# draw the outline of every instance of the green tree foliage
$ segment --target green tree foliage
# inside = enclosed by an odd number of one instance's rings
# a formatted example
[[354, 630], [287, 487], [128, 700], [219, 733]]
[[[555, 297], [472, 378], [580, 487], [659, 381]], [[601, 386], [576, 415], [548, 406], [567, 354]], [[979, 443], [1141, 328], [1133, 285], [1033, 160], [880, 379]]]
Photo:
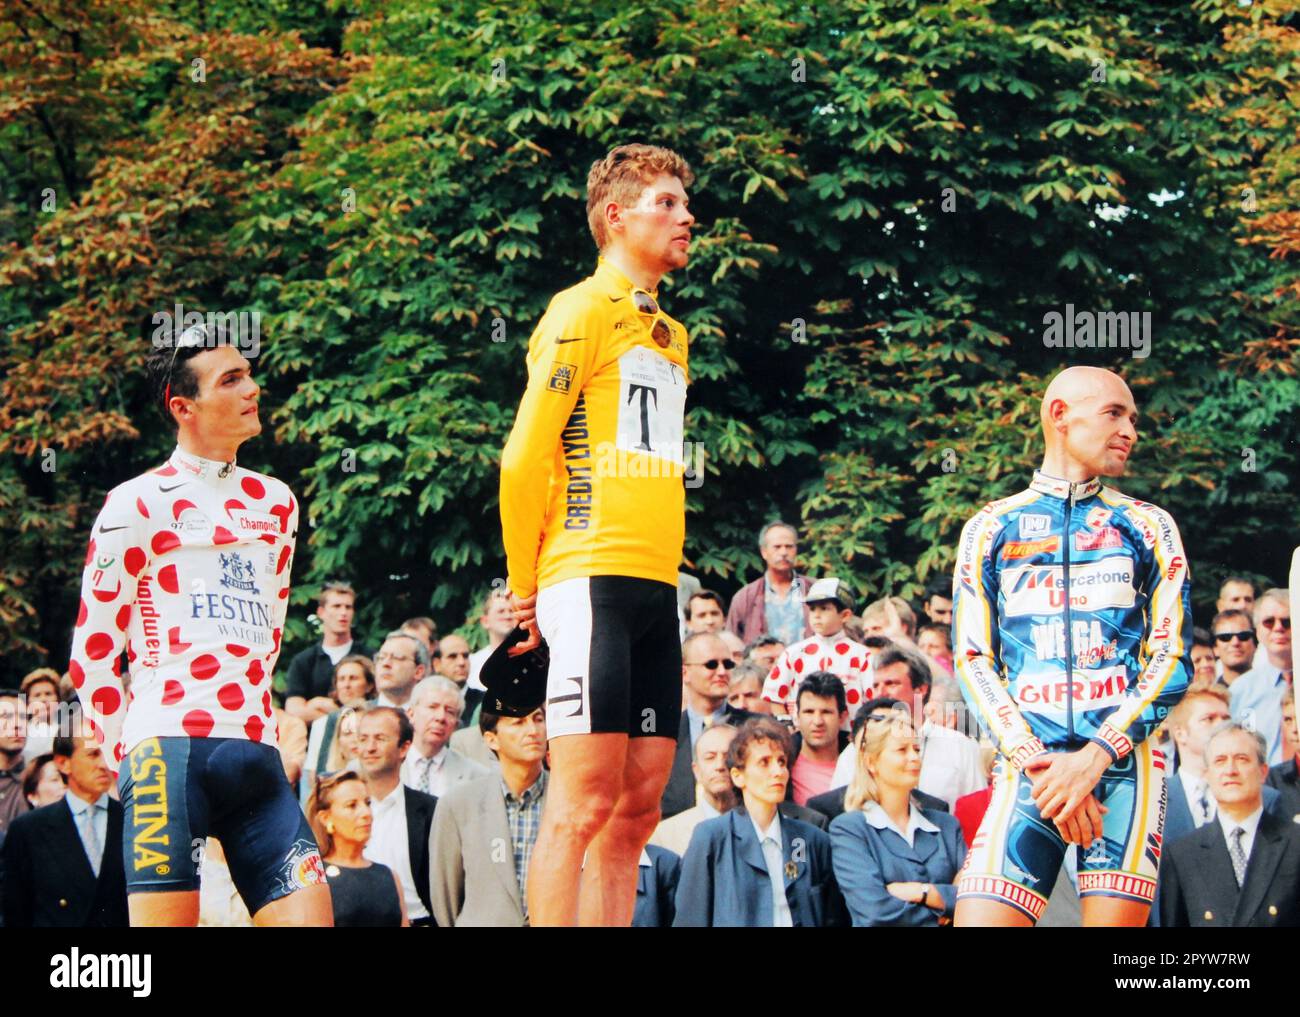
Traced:
[[[316, 582], [345, 575], [358, 586], [364, 632], [431, 610], [447, 630], [477, 614], [477, 599], [504, 570], [496, 505], [497, 460], [523, 386], [523, 347], [551, 295], [589, 273], [596, 257], [585, 220], [585, 172], [610, 146], [636, 139], [672, 145], [692, 162], [697, 238], [690, 267], [664, 283], [664, 305], [692, 331], [687, 437], [708, 454], [703, 485], [688, 492], [687, 566], [724, 591], [757, 574], [753, 534], [774, 515], [802, 524], [807, 570], [850, 577], [866, 596], [910, 592], [951, 566], [956, 529], [980, 503], [1021, 487], [1038, 454], [1037, 400], [1049, 376], [1073, 362], [1116, 366], [1132, 383], [1144, 420], [1127, 488], [1168, 507], [1181, 522], [1203, 610], [1229, 567], [1279, 579], [1296, 524], [1296, 54], [1294, 16], [1280, 0], [1110, 3], [864, 0], [828, 5], [761, 2], [554, 5], [372, 0], [344, 6], [174, 4], [168, 16], [125, 15], [109, 50], [137, 54], [130, 73], [108, 75], [105, 105], [66, 105], [105, 156], [85, 173], [77, 204], [45, 218], [11, 216], [19, 237], [0, 269], [6, 318], [1, 526], [15, 548], [0, 598], [21, 663], [61, 662], [84, 530], [104, 490], [162, 455], [168, 440], [145, 420], [139, 370], [146, 348], [128, 323], [171, 302], [263, 312], [264, 351], [256, 366], [274, 426], [246, 458], [288, 480], [304, 502], [289, 649], [309, 638], [303, 618]], [[1044, 346], [1044, 315], [1070, 305], [1085, 311], [1151, 312], [1151, 355]], [[219, 52], [227, 89], [192, 87], [190, 60]], [[27, 125], [31, 166], [57, 164], [55, 145]], [[67, 446], [74, 468], [41, 475], [39, 450]], [[1, 139], [38, 107], [0, 119]], [[5, 58], [14, 81], [36, 72]], [[22, 45], [0, 34], [0, 55]]]

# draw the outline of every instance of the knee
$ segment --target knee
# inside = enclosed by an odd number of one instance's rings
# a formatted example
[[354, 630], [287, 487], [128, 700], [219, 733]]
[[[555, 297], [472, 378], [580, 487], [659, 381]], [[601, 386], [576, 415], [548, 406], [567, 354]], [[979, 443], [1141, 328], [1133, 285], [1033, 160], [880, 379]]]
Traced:
[[643, 846], [653, 833], [660, 820], [660, 800], [656, 797], [648, 797], [642, 794], [627, 793], [618, 803], [617, 813], [620, 824], [629, 839], [638, 841], [638, 846]]
[[549, 794], [545, 807], [546, 817], [563, 836], [585, 845], [591, 841], [611, 819], [615, 810], [614, 794], [596, 790], [577, 799], [561, 800], [552, 798]]

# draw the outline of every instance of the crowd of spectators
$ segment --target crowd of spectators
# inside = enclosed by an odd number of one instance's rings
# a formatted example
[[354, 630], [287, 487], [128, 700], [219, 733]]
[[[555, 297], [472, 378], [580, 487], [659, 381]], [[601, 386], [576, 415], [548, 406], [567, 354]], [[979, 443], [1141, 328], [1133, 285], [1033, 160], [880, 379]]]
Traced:
[[[952, 920], [958, 871], [990, 799], [995, 752], [970, 719], [955, 675], [950, 586], [940, 580], [916, 606], [896, 596], [859, 606], [845, 581], [799, 574], [797, 530], [777, 521], [758, 534], [764, 571], [728, 601], [684, 573], [679, 584], [683, 701], [676, 755], [661, 805], [662, 819], [641, 859], [634, 925], [688, 926], [945, 925]], [[431, 617], [407, 618], [372, 645], [353, 632], [357, 595], [346, 583], [329, 583], [318, 594], [320, 640], [292, 657], [277, 675], [277, 733], [281, 757], [319, 842], [339, 926], [526, 925], [528, 865], [547, 795], [545, 710], [515, 718], [486, 710], [479, 670], [514, 627], [507, 594], [495, 588], [482, 602], [478, 651], [458, 632], [440, 637]], [[1195, 629], [1192, 685], [1156, 735], [1168, 761], [1168, 808], [1153, 924], [1300, 924], [1296, 850], [1279, 863], [1300, 819], [1288, 592], [1233, 577], [1222, 584], [1210, 624]], [[121, 814], [106, 761], [92, 741], [66, 735], [76, 693], [58, 672], [40, 668], [0, 695], [0, 845], [3, 921], [10, 926], [126, 925]], [[201, 924], [251, 925], [214, 838], [202, 851]], [[1076, 925], [1080, 916], [1069, 854], [1041, 924]], [[1215, 836], [1228, 839], [1223, 866], [1202, 864]]]

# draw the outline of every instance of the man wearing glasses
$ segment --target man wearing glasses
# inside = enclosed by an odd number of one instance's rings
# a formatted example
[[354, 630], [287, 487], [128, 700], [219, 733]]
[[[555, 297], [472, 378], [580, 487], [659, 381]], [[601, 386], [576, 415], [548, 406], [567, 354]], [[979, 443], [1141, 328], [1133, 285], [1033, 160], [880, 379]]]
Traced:
[[1212, 622], [1215, 654], [1220, 665], [1221, 672], [1217, 679], [1219, 683], [1229, 688], [1252, 668], [1257, 644], [1252, 620], [1249, 611], [1238, 609], [1229, 609], [1217, 613]]
[[695, 780], [691, 764], [696, 744], [704, 730], [719, 724], [738, 726], [756, 714], [732, 705], [727, 701], [732, 670], [736, 665], [725, 642], [715, 633], [695, 633], [687, 636], [681, 647], [682, 657], [681, 680], [684, 706], [677, 733], [677, 744], [669, 779], [662, 798], [661, 813], [665, 819], [696, 806]]
[[[94, 737], [119, 780], [131, 925], [195, 925], [199, 916], [199, 845], [211, 834], [224, 845], [233, 881], [259, 925], [331, 925], [331, 901], [316, 843], [281, 767], [271, 700], [272, 675], [280, 650], [300, 508], [284, 483], [236, 465], [237, 449], [261, 431], [257, 387], [247, 359], [225, 339], [196, 325], [148, 357], [147, 368], [159, 411], [177, 431], [177, 446], [165, 464], [111, 490], [95, 523], [87, 555], [69, 670]], [[122, 652], [127, 654], [132, 680], [129, 700], [120, 681]]]
[[1283, 761], [1281, 704], [1285, 692], [1293, 686], [1293, 665], [1291, 647], [1291, 622], [1288, 590], [1275, 588], [1264, 591], [1254, 607], [1256, 633], [1261, 649], [1254, 667], [1233, 684], [1230, 690], [1232, 718], [1257, 732], [1265, 739], [1268, 749], [1268, 764], [1273, 767]]
[[530, 635], [511, 654], [527, 653], [545, 637], [550, 653], [547, 715], [552, 775], [528, 885], [528, 911], [533, 925], [631, 925], [639, 858], [659, 819], [659, 802], [672, 762], [681, 706], [681, 661], [678, 641], [677, 584], [684, 539], [684, 413], [688, 373], [686, 329], [660, 309], [658, 287], [665, 274], [687, 266], [693, 221], [685, 189], [694, 179], [685, 161], [671, 150], [647, 145], [624, 145], [594, 164], [588, 178], [588, 221], [600, 255], [594, 274], [554, 297], [527, 345], [528, 382], [502, 461], [500, 504], [514, 618]]

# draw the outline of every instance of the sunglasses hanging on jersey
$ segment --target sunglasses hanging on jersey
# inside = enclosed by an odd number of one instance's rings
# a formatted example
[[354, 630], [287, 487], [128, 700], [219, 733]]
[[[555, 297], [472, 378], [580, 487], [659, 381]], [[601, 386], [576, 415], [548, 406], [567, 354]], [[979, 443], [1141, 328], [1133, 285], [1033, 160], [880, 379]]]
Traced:
[[631, 294], [631, 298], [636, 309], [642, 316], [655, 316], [651, 328], [652, 336], [657, 344], [662, 348], [666, 348], [671, 340], [671, 328], [664, 319], [660, 308], [653, 296], [647, 291], [636, 287]]

